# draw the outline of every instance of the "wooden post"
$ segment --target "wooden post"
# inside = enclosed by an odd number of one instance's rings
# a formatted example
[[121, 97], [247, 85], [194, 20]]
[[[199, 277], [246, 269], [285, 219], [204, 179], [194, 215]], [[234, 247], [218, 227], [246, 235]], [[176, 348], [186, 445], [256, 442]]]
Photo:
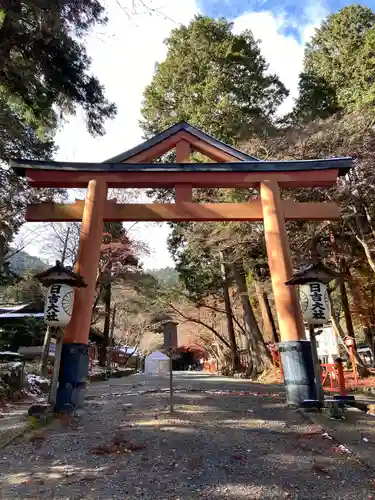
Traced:
[[324, 392], [322, 382], [320, 365], [317, 348], [316, 337], [314, 325], [309, 325], [309, 330], [311, 347], [312, 355], [314, 366], [315, 378], [317, 397], [318, 401], [323, 405], [324, 401]]
[[170, 348], [168, 349], [169, 355], [169, 382], [170, 388], [169, 386], [170, 392], [170, 414], [173, 414], [174, 409], [173, 398], [173, 365], [172, 356], [173, 350], [174, 349]]
[[112, 311], [111, 323], [109, 335], [109, 342], [108, 359], [107, 370], [109, 374], [109, 378], [113, 377], [112, 376], [113, 366], [113, 355], [114, 347], [113, 349], [114, 333], [115, 324], [116, 308], [116, 304], [114, 304]]
[[176, 153], [176, 163], [189, 163], [190, 161], [191, 148], [190, 144], [186, 141], [184, 140], [180, 140], [182, 141], [177, 142], [175, 149]]
[[59, 374], [60, 365], [61, 361], [62, 343], [62, 337], [63, 333], [60, 328], [56, 328], [56, 342], [53, 371], [48, 401], [54, 409], [56, 402], [56, 397], [58, 388]]
[[[177, 143], [175, 148], [176, 154], [176, 163], [189, 163], [190, 161], [191, 148], [189, 142], [182, 140]], [[175, 199], [176, 203], [188, 202], [192, 201], [192, 184], [177, 184], [175, 187]]]
[[338, 376], [338, 380], [340, 396], [346, 396], [345, 385], [345, 379], [344, 375], [342, 359], [337, 357], [336, 362], [336, 367]]
[[61, 355], [61, 361], [59, 379], [59, 387], [57, 392], [56, 405], [56, 411], [71, 411], [82, 404], [85, 392], [85, 388], [89, 365], [88, 342], [96, 284], [97, 275], [103, 231], [103, 218], [107, 196], [107, 183], [103, 180], [96, 179], [89, 182], [84, 208], [80, 238], [80, 243], [77, 260], [76, 271], [83, 276], [87, 284], [87, 288], [79, 288], [75, 290], [72, 316], [69, 324], [65, 330]]
[[40, 375], [44, 377], [47, 376], [47, 368], [49, 353], [50, 345], [52, 330], [53, 327], [47, 326], [43, 344], [42, 352], [40, 361], [39, 366], [39, 371]]
[[352, 370], [355, 384], [358, 384], [358, 378], [357, 365], [355, 353], [355, 345], [350, 345], [349, 348], [349, 356], [352, 366]]

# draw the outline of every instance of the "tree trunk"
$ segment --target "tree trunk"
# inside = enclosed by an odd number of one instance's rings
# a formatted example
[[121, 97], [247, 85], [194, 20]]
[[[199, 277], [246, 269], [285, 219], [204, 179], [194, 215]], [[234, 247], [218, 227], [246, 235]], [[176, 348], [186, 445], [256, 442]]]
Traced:
[[369, 265], [374, 273], [375, 273], [375, 262], [372, 256], [369, 246], [365, 240], [357, 235], [356, 236], [357, 241], [361, 244], [363, 248]]
[[6, 240], [4, 236], [0, 234], [0, 274], [3, 270], [5, 262], [6, 246]]
[[245, 274], [243, 267], [233, 264], [233, 271], [238, 291], [240, 295], [242, 305], [244, 314], [244, 318], [247, 332], [249, 336], [249, 342], [252, 353], [253, 368], [253, 372], [261, 373], [264, 368], [271, 368], [272, 364], [271, 355], [265, 343], [254, 314], [249, 298]]
[[[344, 347], [349, 359], [349, 351], [344, 342], [345, 334], [341, 327], [339, 322], [334, 313], [332, 297], [329, 293], [329, 298], [331, 309], [331, 318], [332, 324], [337, 333], [341, 338], [343, 342]], [[354, 354], [357, 366], [359, 376], [364, 377], [371, 375], [369, 371], [364, 365], [356, 350], [355, 349]]]
[[103, 331], [103, 342], [102, 342], [99, 354], [99, 365], [102, 367], [106, 367], [107, 361], [107, 349], [109, 346], [110, 332], [110, 328], [111, 296], [111, 281], [105, 284], [105, 290], [103, 299], [105, 308], [105, 315]]
[[345, 258], [339, 256], [339, 250], [334, 232], [331, 230], [330, 234], [330, 238], [331, 246], [335, 254], [336, 260], [339, 267], [341, 276], [339, 278], [339, 283], [340, 297], [345, 319], [347, 334], [354, 338], [354, 331], [352, 319], [350, 311], [349, 303], [344, 279], [348, 266], [347, 266]]
[[4, 16], [0, 30], [0, 72], [4, 71], [10, 56], [11, 51], [14, 45], [14, 37], [19, 35], [19, 25], [21, 14], [21, 0], [4, 0], [2, 7], [4, 11]]
[[[112, 309], [112, 312], [109, 331], [109, 337], [108, 341], [109, 351], [107, 357], [107, 363], [108, 371], [110, 378], [112, 375], [112, 361], [113, 359], [114, 341], [115, 317], [116, 315], [116, 303]], [[110, 282], [110, 286], [111, 288], [111, 284]], [[110, 311], [110, 306], [109, 309]]]
[[374, 230], [370, 214], [363, 199], [357, 199], [353, 206], [354, 210], [356, 214], [356, 221], [357, 231], [355, 235], [356, 239], [362, 246], [367, 259], [369, 265], [375, 273], [375, 262], [373, 257], [373, 253], [370, 248], [367, 242], [369, 238], [372, 239], [374, 238]]
[[344, 258], [340, 258], [340, 271], [341, 275], [339, 283], [340, 294], [341, 302], [344, 314], [347, 332], [349, 336], [355, 337], [353, 324], [350, 310], [348, 298], [346, 289], [344, 276], [346, 268], [346, 262]]
[[222, 345], [220, 344], [216, 344], [216, 348], [218, 360], [218, 368], [220, 372], [224, 370], [226, 367], [227, 358], [225, 354], [225, 352]]
[[358, 315], [366, 342], [369, 344], [373, 356], [374, 356], [373, 333], [370, 324], [367, 320], [366, 313], [366, 309], [363, 303], [362, 296], [361, 292], [355, 279], [352, 275], [350, 270], [347, 265], [346, 270], [347, 283], [352, 297], [356, 312]]
[[223, 284], [223, 293], [226, 315], [228, 332], [228, 336], [230, 345], [231, 357], [231, 369], [234, 373], [239, 367], [239, 360], [236, 339], [233, 321], [232, 311], [229, 292], [227, 272], [224, 260], [223, 252], [219, 252], [220, 261], [221, 273]]
[[263, 326], [263, 335], [278, 344], [279, 340], [274, 320], [268, 298], [267, 294], [263, 288], [263, 284], [259, 281], [255, 279], [254, 283], [260, 310], [262, 318]]

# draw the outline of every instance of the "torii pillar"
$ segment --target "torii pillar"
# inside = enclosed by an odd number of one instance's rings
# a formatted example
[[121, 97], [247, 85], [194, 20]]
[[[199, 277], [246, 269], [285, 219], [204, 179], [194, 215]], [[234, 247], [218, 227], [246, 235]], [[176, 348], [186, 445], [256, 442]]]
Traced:
[[292, 276], [292, 260], [278, 182], [265, 180], [260, 185], [260, 195], [263, 213], [265, 237], [268, 259], [281, 339], [279, 347], [288, 405], [298, 405], [305, 399], [316, 399], [315, 375], [310, 342], [306, 340], [305, 331], [302, 313], [296, 289], [285, 284]]
[[64, 333], [59, 378], [59, 385], [56, 400], [56, 411], [67, 411], [82, 404], [84, 398], [89, 364], [88, 343], [96, 285], [101, 246], [103, 234], [104, 214], [107, 197], [107, 183], [100, 178], [89, 182], [85, 201], [81, 228], [79, 248], [76, 267], [76, 271], [82, 275], [87, 283], [87, 287], [83, 289], [76, 289], [74, 293], [74, 302], [71, 320]]

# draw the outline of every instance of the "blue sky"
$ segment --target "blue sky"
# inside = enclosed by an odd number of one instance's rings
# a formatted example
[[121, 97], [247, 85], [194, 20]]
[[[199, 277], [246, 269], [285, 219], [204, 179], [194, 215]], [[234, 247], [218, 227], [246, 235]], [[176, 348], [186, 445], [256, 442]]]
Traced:
[[328, 13], [334, 12], [348, 5], [355, 3], [368, 6], [375, 9], [375, 0], [364, 2], [359, 1], [353, 2], [346, 0], [317, 0], [310, 4], [310, 8], [305, 8], [309, 3], [302, 0], [219, 0], [198, 0], [198, 5], [202, 12], [213, 17], [224, 17], [234, 19], [248, 12], [260, 12], [269, 11], [277, 15], [282, 15], [285, 20], [285, 24], [279, 29], [286, 34], [291, 34], [299, 40], [299, 32], [295, 27], [296, 23], [307, 24], [310, 20], [310, 11], [314, 4], [317, 4]]
[[[288, 17], [300, 20], [304, 22], [306, 18], [305, 10], [306, 2], [299, 0], [210, 0], [199, 0], [198, 5], [201, 10], [209, 16], [235, 18], [249, 11], [270, 11], [278, 13], [283, 12]], [[375, 8], [375, 1], [365, 2], [357, 1], [353, 2], [346, 0], [325, 0], [322, 2], [316, 2], [324, 6], [327, 11], [332, 12], [336, 11], [348, 5], [355, 3], [365, 5]]]

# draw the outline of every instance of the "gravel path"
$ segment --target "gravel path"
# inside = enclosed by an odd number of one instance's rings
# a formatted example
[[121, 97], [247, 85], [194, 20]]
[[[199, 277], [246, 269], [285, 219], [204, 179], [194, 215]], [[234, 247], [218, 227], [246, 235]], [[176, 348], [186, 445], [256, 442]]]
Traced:
[[16, 403], [10, 403], [4, 408], [0, 409], [0, 449], [14, 438], [22, 433], [29, 427], [28, 414], [28, 409], [32, 403], [32, 399], [27, 401], [23, 401]]
[[18, 499], [122, 499], [169, 500], [202, 499], [218, 500], [319, 499], [375, 499], [375, 474], [358, 461], [354, 455], [327, 436], [317, 427], [306, 422], [298, 412], [284, 408], [282, 390], [276, 386], [266, 386], [214, 376], [189, 372], [176, 374], [175, 415], [170, 419], [168, 412], [168, 379], [152, 379], [139, 375], [113, 381], [93, 384], [89, 390], [86, 406], [77, 416], [61, 419], [35, 437], [9, 445], [3, 452], [0, 459], [0, 499]]

